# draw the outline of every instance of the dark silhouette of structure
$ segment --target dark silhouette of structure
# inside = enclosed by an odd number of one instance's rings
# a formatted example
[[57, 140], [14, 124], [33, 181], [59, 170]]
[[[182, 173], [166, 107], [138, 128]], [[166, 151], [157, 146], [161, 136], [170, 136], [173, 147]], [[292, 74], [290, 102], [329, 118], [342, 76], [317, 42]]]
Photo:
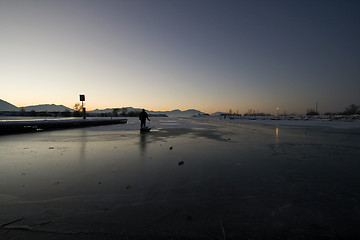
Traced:
[[142, 129], [146, 127], [146, 120], [147, 118], [149, 122], [151, 120], [148, 118], [148, 114], [145, 112], [145, 109], [142, 109], [142, 111], [139, 116], [139, 119], [141, 122], [140, 128]]
[[84, 119], [86, 119], [86, 108], [84, 107], [84, 103], [83, 103], [85, 100], [85, 95], [81, 94], [80, 96], [80, 100], [82, 103], [83, 118]]

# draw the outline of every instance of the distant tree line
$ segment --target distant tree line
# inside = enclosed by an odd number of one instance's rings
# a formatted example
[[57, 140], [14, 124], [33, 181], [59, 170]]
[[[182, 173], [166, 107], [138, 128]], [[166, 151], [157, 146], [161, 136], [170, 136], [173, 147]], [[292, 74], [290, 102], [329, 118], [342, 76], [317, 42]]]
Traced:
[[[138, 117], [140, 115], [140, 111], [130, 111], [129, 113], [127, 108], [114, 108], [112, 112], [112, 116], [116, 117], [120, 116], [125, 117]], [[108, 114], [110, 114], [109, 112]]]
[[308, 108], [306, 112], [306, 115], [311, 116], [319, 115], [319, 112], [312, 108]]
[[102, 117], [138, 117], [140, 113], [141, 112], [136, 111], [124, 112], [118, 113], [120, 112], [115, 109], [114, 108], [112, 112], [105, 112], [97, 114], [97, 116]]
[[344, 111], [335, 113], [329, 112], [324, 113], [324, 115], [355, 115], [360, 114], [360, 105], [353, 104], [349, 104], [345, 109]]
[[[21, 111], [16, 111], [4, 112], [0, 114], [3, 115], [17, 116], [32, 117], [82, 117], [83, 115], [82, 108], [76, 108], [79, 110], [71, 111], [65, 108], [65, 110], [61, 112], [49, 111], [34, 111], [36, 110], [27, 111], [23, 108], [19, 110]], [[92, 113], [86, 113], [86, 116], [91, 117], [137, 117], [140, 115], [140, 111], [133, 111], [127, 112], [129, 111], [125, 108], [119, 109], [120, 108], [116, 108], [109, 112], [97, 113], [98, 114]], [[149, 117], [167, 117], [167, 115], [165, 114], [149, 114]]]
[[[345, 109], [344, 111], [336, 113], [333, 113], [329, 112], [323, 114], [325, 115], [353, 115], [360, 114], [360, 105], [353, 104], [349, 104]], [[245, 114], [244, 112], [244, 116], [271, 116], [271, 114], [260, 112], [256, 111], [252, 109], [249, 109]], [[315, 116], [320, 114], [318, 111], [313, 108], [308, 108], [306, 111], [306, 115], [309, 116]], [[241, 114], [233, 113], [231, 109], [230, 109], [229, 113], [224, 115], [237, 115], [241, 116]], [[284, 113], [280, 115], [283, 116], [287, 116], [287, 114], [285, 110]]]
[[271, 114], [267, 114], [262, 112], [257, 112], [253, 111], [255, 112], [248, 112], [243, 115], [246, 116], [271, 116]]
[[25, 109], [21, 108], [20, 111], [16, 112], [11, 112], [11, 115], [14, 116], [36, 117], [80, 117], [82, 116], [82, 112], [76, 111], [72, 112], [67, 109], [61, 112], [51, 111], [38, 111], [38, 112], [34, 110], [26, 111]]
[[345, 115], [347, 115], [360, 114], [360, 105], [351, 104], [347, 107], [346, 107], [344, 112], [342, 113]]
[[120, 117], [118, 116], [125, 117], [138, 117], [140, 115], [140, 111], [130, 111], [129, 113], [127, 108], [115, 108], [111, 111], [113, 112], [101, 113], [100, 116], [103, 117]]

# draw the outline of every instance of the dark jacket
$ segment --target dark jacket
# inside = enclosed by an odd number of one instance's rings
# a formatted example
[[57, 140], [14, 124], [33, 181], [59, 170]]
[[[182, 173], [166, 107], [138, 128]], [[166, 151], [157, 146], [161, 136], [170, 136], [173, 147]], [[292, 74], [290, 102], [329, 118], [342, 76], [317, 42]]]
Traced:
[[141, 121], [145, 121], [148, 117], [148, 114], [144, 111], [142, 111], [139, 116], [139, 118]]

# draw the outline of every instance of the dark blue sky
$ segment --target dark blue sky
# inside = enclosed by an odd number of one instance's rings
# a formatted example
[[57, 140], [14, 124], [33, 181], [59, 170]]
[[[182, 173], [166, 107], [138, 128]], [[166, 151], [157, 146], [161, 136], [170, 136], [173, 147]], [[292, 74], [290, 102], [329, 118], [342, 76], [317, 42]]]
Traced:
[[[0, 75], [2, 87], [0, 91], [3, 99], [25, 105], [32, 99], [36, 103], [52, 102], [71, 105], [73, 101], [70, 97], [84, 91], [93, 100], [92, 107], [144, 106], [149, 109], [158, 110], [197, 108], [206, 112], [237, 110], [242, 113], [250, 109], [273, 113], [278, 106], [282, 111], [303, 113], [318, 102], [321, 111], [341, 111], [350, 103], [360, 104], [360, 1], [147, 1], [76, 1], [1, 1], [0, 6], [0, 23], [2, 39], [0, 60], [5, 68]], [[19, 83], [28, 87], [41, 86], [45, 94], [35, 97], [21, 92], [23, 99], [13, 96]], [[51, 85], [63, 89], [71, 89], [58, 98], [48, 93]], [[138, 97], [134, 97], [134, 92], [139, 92]]]

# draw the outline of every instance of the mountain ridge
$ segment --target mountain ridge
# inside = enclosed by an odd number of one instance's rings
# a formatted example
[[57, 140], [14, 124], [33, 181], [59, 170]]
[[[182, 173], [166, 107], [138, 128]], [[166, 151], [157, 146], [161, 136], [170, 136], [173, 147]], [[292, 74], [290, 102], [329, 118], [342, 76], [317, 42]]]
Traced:
[[[191, 109], [185, 110], [184, 111], [177, 109], [173, 109], [175, 110], [165, 111], [159, 111], [147, 110], [145, 111], [149, 114], [157, 115], [164, 114], [168, 116], [169, 117], [190, 117], [199, 115], [203, 115], [207, 113], [205, 113], [195, 109]], [[93, 113], [97, 114], [106, 113], [112, 113], [113, 111], [113, 109], [120, 109], [119, 113], [120, 115], [123, 108], [107, 108], [105, 109], [97, 109], [90, 111], [87, 112], [89, 113]], [[143, 110], [141, 108], [125, 107], [123, 107], [127, 109], [126, 111], [127, 113], [134, 112], [139, 112]]]
[[[19, 111], [23, 109], [28, 112], [32, 111], [41, 112], [61, 112], [68, 111], [73, 112], [74, 110], [70, 108], [63, 105], [49, 104], [43, 104], [18, 107], [6, 101], [0, 99], [0, 112], [13, 111]], [[170, 117], [189, 117], [207, 114], [195, 109], [190, 109], [182, 111], [178, 109], [168, 111], [158, 111], [146, 110], [148, 114], [159, 115], [164, 114]], [[127, 107], [123, 107], [119, 108], [113, 108], [97, 109], [87, 112], [90, 114], [113, 113], [113, 109], [120, 109], [118, 114], [121, 114], [122, 109], [125, 108], [127, 113], [134, 112], [138, 112], [142, 110], [141, 108]]]
[[18, 111], [19, 109], [19, 108], [12, 104], [8, 102], [1, 99], [0, 100], [0, 111]]
[[22, 107], [20, 107], [20, 109], [24, 109], [26, 111], [32, 111], [41, 112], [45, 111], [50, 112], [62, 112], [67, 110], [68, 111], [74, 111], [74, 110], [63, 105], [49, 104], [41, 104], [37, 105], [34, 105]]

